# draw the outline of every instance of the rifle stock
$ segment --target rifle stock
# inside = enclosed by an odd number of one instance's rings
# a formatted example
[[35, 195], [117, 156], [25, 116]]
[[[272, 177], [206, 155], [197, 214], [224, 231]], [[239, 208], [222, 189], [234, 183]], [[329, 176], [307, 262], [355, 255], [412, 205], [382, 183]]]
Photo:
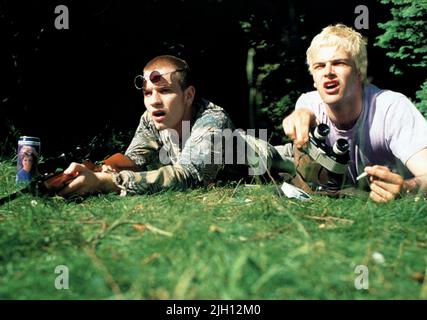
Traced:
[[[0, 198], [0, 205], [13, 200], [23, 193], [31, 193], [35, 195], [44, 195], [53, 196], [75, 178], [75, 176], [62, 173], [45, 173], [45, 175], [40, 176], [28, 186], [16, 192], [2, 198]], [[122, 170], [136, 170], [137, 168], [134, 162], [128, 157], [120, 153], [116, 153], [102, 162], [104, 164], [109, 166], [118, 172]], [[95, 172], [102, 172], [102, 165], [96, 165], [89, 160], [85, 160], [82, 164], [87, 168]]]
[[122, 170], [131, 170], [133, 171], [137, 169], [137, 168], [133, 160], [132, 160], [128, 157], [120, 153], [116, 153], [104, 161], [104, 164], [110, 166], [118, 172]]
[[[75, 176], [69, 175], [62, 172], [51, 177], [45, 180], [43, 183], [44, 190], [45, 188], [48, 193], [55, 193], [65, 187], [69, 182], [75, 178]], [[135, 163], [131, 159], [121, 153], [117, 153], [103, 161], [103, 164], [109, 166], [118, 172], [122, 170], [131, 170], [136, 169]], [[102, 168], [102, 165], [96, 165], [89, 160], [85, 160], [82, 164], [87, 168], [95, 172], [101, 172]]]

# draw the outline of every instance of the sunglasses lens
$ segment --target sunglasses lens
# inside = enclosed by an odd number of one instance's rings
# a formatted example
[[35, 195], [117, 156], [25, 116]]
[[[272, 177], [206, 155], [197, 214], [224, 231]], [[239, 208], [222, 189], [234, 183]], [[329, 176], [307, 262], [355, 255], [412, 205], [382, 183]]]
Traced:
[[162, 77], [162, 75], [157, 71], [153, 71], [150, 75], [149, 77], [150, 81], [154, 84], [156, 84], [161, 81]]

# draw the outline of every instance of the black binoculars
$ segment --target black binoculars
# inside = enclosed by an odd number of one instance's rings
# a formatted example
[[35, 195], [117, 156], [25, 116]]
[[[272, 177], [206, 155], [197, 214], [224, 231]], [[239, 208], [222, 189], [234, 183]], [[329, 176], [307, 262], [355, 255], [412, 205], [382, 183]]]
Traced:
[[[341, 138], [336, 141], [332, 147], [328, 146], [325, 141], [330, 132], [329, 126], [323, 123], [322, 123], [317, 126], [313, 127], [309, 135], [310, 137], [310, 144], [312, 144], [317, 148], [324, 152], [325, 155], [329, 157], [334, 161], [340, 164], [346, 165], [349, 160], [349, 142], [345, 139]], [[330, 170], [334, 172], [340, 169], [336, 169], [333, 167], [331, 167]], [[341, 173], [340, 171], [335, 173]]]
[[309, 144], [306, 150], [310, 157], [324, 168], [327, 172], [327, 181], [324, 187], [332, 189], [338, 189], [342, 188], [344, 184], [350, 158], [349, 153], [349, 142], [345, 139], [341, 138], [336, 141], [332, 147], [326, 144], [326, 139], [330, 132], [330, 127], [326, 124], [322, 123], [317, 126], [310, 129], [309, 136]]

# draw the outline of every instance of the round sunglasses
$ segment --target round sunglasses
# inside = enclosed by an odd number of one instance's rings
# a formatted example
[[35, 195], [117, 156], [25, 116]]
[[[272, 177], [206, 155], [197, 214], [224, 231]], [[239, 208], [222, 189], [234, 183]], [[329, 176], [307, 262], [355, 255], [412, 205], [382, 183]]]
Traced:
[[134, 80], [134, 84], [135, 86], [138, 90], [143, 90], [146, 85], [148, 79], [151, 83], [155, 85], [165, 85], [169, 84], [168, 80], [163, 76], [177, 72], [181, 72], [185, 70], [186, 69], [176, 69], [176, 70], [161, 74], [161, 73], [155, 70], [151, 72], [148, 76], [141, 75], [137, 75]]

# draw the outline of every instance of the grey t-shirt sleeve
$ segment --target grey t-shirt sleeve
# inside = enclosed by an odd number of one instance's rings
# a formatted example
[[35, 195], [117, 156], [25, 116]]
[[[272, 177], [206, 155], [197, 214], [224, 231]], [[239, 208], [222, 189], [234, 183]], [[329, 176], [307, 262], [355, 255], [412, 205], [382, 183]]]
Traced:
[[313, 113], [315, 115], [316, 119], [318, 119], [322, 122], [327, 123], [327, 116], [323, 108], [322, 107], [322, 101], [317, 91], [313, 91], [311, 92], [305, 93], [301, 95], [298, 99], [296, 103], [295, 110], [300, 109], [307, 109]]
[[385, 137], [389, 144], [391, 152], [404, 164], [416, 153], [427, 147], [427, 121], [409, 99], [402, 94], [400, 97], [391, 103], [386, 115], [384, 124], [385, 126]]
[[314, 105], [313, 104], [312, 100], [311, 102], [307, 94], [302, 94], [298, 99], [295, 106], [295, 110], [300, 109], [308, 109], [312, 111], [313, 112], [315, 111], [312, 105]]

